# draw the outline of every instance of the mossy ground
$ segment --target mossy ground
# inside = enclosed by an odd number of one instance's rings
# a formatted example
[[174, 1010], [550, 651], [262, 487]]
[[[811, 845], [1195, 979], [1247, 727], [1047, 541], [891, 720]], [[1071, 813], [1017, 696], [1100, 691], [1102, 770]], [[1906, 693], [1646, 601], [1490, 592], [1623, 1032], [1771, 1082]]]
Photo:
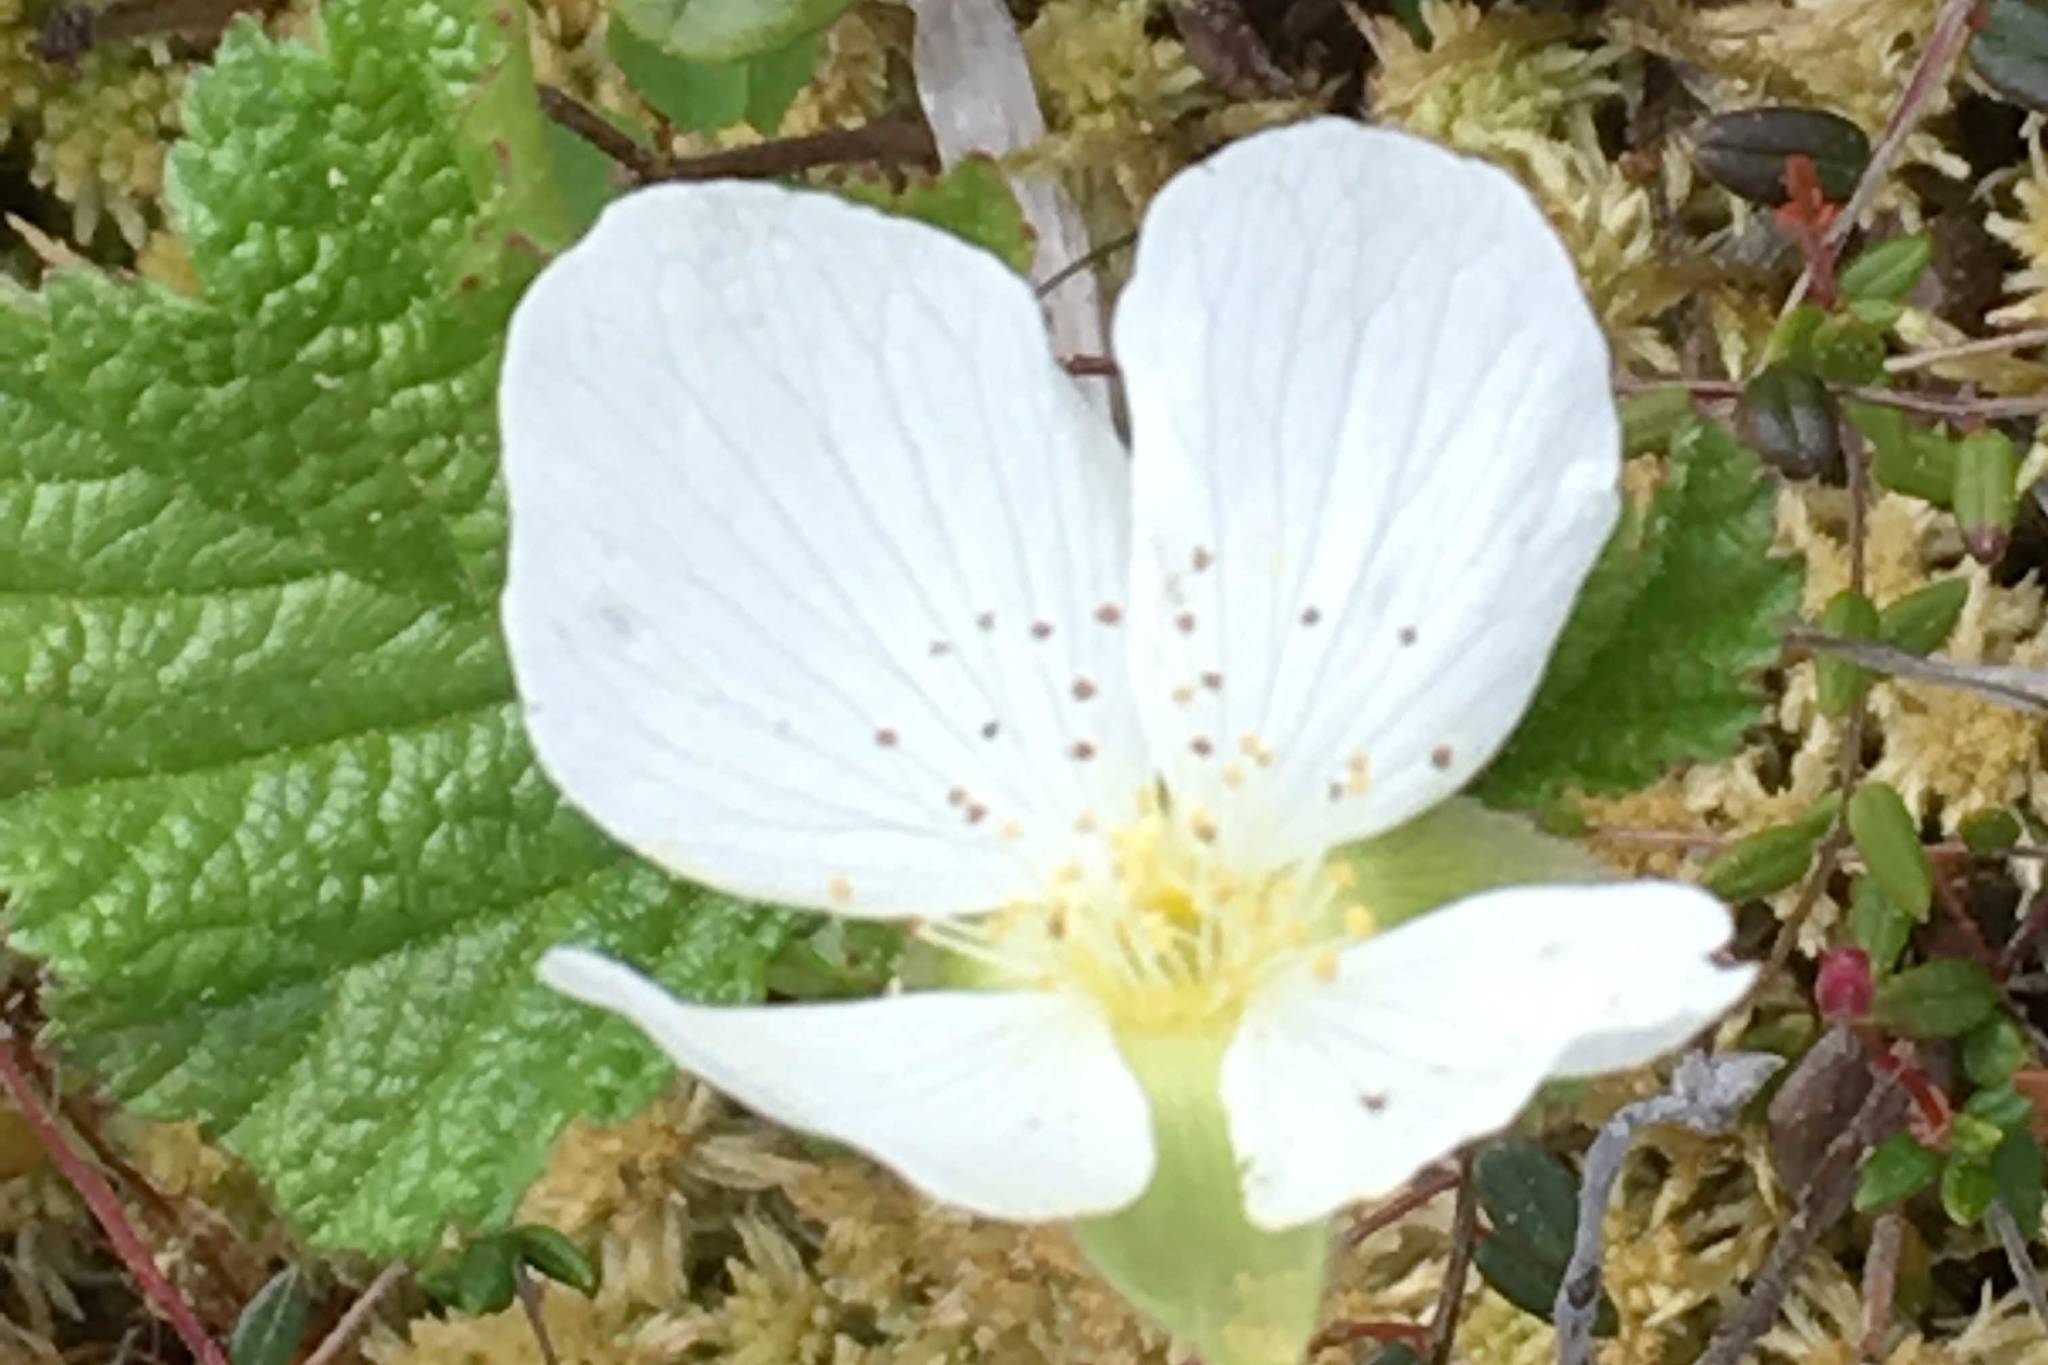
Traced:
[[[1052, 131], [1023, 161], [1067, 184], [1099, 243], [1127, 233], [1165, 178], [1225, 140], [1317, 108], [1364, 113], [1500, 161], [1525, 178], [1573, 250], [1621, 364], [1642, 374], [1739, 375], [1754, 365], [1799, 261], [1767, 216], [1708, 183], [1693, 165], [1687, 135], [1707, 114], [1769, 101], [1822, 105], [1879, 133], [1934, 20], [1937, 0], [1664, 0], [1522, 5], [1423, 0], [1406, 14], [1321, 0], [1251, 0], [1245, 9], [1301, 94], [1244, 99], [1194, 60], [1163, 7], [1146, 0], [1021, 0], [1016, 7]], [[715, 1360], [741, 1365], [1166, 1362], [1172, 1350], [1091, 1278], [1063, 1232], [999, 1227], [923, 1203], [863, 1161], [807, 1147], [680, 1079], [670, 1097], [622, 1128], [569, 1130], [521, 1213], [575, 1238], [603, 1269], [596, 1296], [550, 1291], [543, 1310], [562, 1359], [596, 1365]], [[37, 55], [45, 12], [29, 0], [0, 0], [0, 260], [24, 281], [70, 253], [179, 284], [182, 256], [161, 212], [163, 148], [178, 132], [178, 93], [208, 44], [188, 33], [109, 43], [66, 65]], [[1919, 347], [2048, 320], [2048, 170], [2037, 121], [1990, 97], [1962, 70], [1938, 93], [1879, 199], [1876, 232], [1927, 229], [1936, 263], [1900, 328]], [[1609, 1284], [1624, 1330], [1600, 1350], [1603, 1363], [1690, 1361], [1764, 1256], [1790, 1201], [1754, 1126], [1724, 1141], [1661, 1133], [1634, 1155], [1610, 1218]], [[181, 1361], [175, 1338], [148, 1317], [82, 1209], [13, 1114], [0, 1106], [0, 1361]], [[1642, 793], [1585, 802], [1595, 850], [1625, 870], [1685, 875], [1699, 853], [1646, 835], [1736, 836], [1797, 815], [1831, 787], [1845, 727], [1817, 710], [1813, 664], [1794, 661], [1768, 675], [1769, 719], [1733, 759], [1673, 774]], [[292, 1244], [255, 1185], [187, 1128], [149, 1125], [85, 1107], [80, 1113], [133, 1168], [122, 1182], [161, 1259], [218, 1334]], [[1999, 806], [2048, 820], [2042, 728], [2030, 717], [1956, 691], [1880, 681], [1870, 696], [1869, 771], [1897, 787], [1931, 834]], [[1969, 562], [1951, 519], [1907, 497], [1881, 493], [1868, 509], [1867, 580], [1880, 605], [1944, 576], [1968, 580], [1969, 603], [1946, 651], [1962, 659], [2048, 666], [2048, 518], [2037, 508], [1996, 570]], [[1898, 1364], [2048, 1365], [2048, 1340], [1983, 1239], [1934, 1219], [1911, 1228], [1899, 1310], [1877, 1358]], [[781, 130], [794, 135], [912, 111], [907, 8], [864, 0], [827, 33], [818, 75]], [[1448, 1237], [1449, 1200], [1438, 1200], [1339, 1256], [1332, 1323], [1417, 1324], [1436, 1299]], [[1774, 1362], [1858, 1360], [1868, 1223], [1853, 1217], [1821, 1242], [1759, 1353]], [[524, 1316], [438, 1317], [401, 1292], [361, 1346], [376, 1365], [541, 1361]], [[533, 0], [539, 78], [609, 110], [633, 113], [637, 99], [605, 57], [598, 0]], [[1779, 547], [1805, 560], [1810, 613], [1848, 581], [1846, 491], [1789, 482], [1778, 495]], [[1552, 1358], [1551, 1330], [1476, 1284], [1456, 1344], [1460, 1359], [1504, 1365]], [[1926, 371], [1926, 383], [2006, 396], [2048, 390], [2048, 366], [2019, 353], [1951, 360]], [[1614, 1105], [1657, 1084], [1637, 1076], [1532, 1113], [1528, 1125], [1569, 1155]], [[316, 1328], [330, 1324], [375, 1267], [315, 1259]], [[1800, 967], [1723, 1028], [1729, 1041], [1804, 1009]], [[1832, 887], [1801, 932], [1807, 954], [1827, 945], [1844, 908]], [[2016, 864], [1994, 890], [2034, 886], [2039, 869]], [[304, 24], [301, 9], [264, 17], [282, 31]], [[1325, 1365], [1364, 1356], [1347, 1344], [1322, 1351]]]

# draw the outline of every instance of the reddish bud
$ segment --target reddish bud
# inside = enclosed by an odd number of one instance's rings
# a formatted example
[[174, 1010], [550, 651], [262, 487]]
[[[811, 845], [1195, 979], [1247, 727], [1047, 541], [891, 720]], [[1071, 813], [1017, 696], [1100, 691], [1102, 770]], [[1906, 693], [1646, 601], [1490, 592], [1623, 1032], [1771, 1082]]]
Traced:
[[1875, 987], [1868, 955], [1860, 947], [1830, 949], [1821, 956], [1815, 988], [1816, 1005], [1823, 1018], [1830, 1020], [1859, 1020], [1867, 1016], [1873, 1004]]

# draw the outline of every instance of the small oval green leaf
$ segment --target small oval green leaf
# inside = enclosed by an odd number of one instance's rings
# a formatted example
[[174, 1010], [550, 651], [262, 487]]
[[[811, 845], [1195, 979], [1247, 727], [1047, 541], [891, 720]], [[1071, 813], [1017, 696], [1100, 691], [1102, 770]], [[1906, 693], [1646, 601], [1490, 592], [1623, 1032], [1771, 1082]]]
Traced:
[[673, 56], [700, 63], [730, 63], [772, 52], [817, 32], [837, 18], [851, 0], [616, 0], [613, 15], [651, 43]]
[[1973, 853], [1992, 854], [2002, 852], [2015, 846], [2024, 833], [2022, 824], [2012, 811], [2005, 809], [1987, 809], [1974, 812], [1962, 820], [1958, 831], [1966, 845]]
[[1907, 1133], [1898, 1132], [1874, 1149], [1861, 1169], [1853, 1206], [1862, 1213], [1888, 1207], [1914, 1195], [1932, 1183], [1941, 1171], [1942, 1155], [1922, 1146]]
[[1969, 599], [1969, 581], [1962, 577], [1953, 577], [1936, 582], [1892, 602], [1880, 614], [1878, 637], [1883, 642], [1916, 655], [1925, 655], [1940, 647], [1951, 633]]
[[1739, 432], [1767, 463], [1794, 479], [1818, 478], [1842, 468], [1837, 408], [1825, 385], [1813, 374], [1787, 363], [1768, 366], [1744, 387], [1738, 408]]
[[1868, 955], [1873, 971], [1881, 976], [1891, 970], [1910, 939], [1915, 922], [1912, 916], [1890, 899], [1872, 878], [1857, 878], [1853, 891], [1849, 923], [1851, 940]]
[[1838, 282], [1841, 292], [1851, 300], [1897, 302], [1904, 299], [1917, 284], [1929, 265], [1932, 255], [1931, 238], [1924, 233], [1888, 239], [1864, 250], [1839, 273]]
[[1997, 1179], [1987, 1161], [1972, 1160], [1957, 1156], [1951, 1158], [1942, 1174], [1940, 1192], [1942, 1204], [1951, 1219], [1960, 1226], [1971, 1226], [1984, 1217], [1998, 1193]]
[[1521, 1242], [1538, 1261], [1555, 1266], [1560, 1277], [1570, 1258], [1576, 1233], [1580, 1182], [1568, 1167], [1534, 1142], [1511, 1138], [1486, 1149], [1475, 1161], [1474, 1178], [1480, 1202], [1495, 1237]]
[[[1823, 715], [1842, 716], [1862, 699], [1872, 679], [1868, 671], [1849, 661], [1835, 656], [1823, 654], [1816, 659], [1817, 704]], [[1880, 619], [1875, 606], [1862, 593], [1846, 589], [1832, 597], [1824, 608], [1820, 622], [1822, 630], [1833, 635], [1854, 639], [1871, 639], [1879, 633]]]
[[1942, 959], [1896, 973], [1878, 986], [1872, 1017], [1888, 1031], [1919, 1039], [1952, 1038], [1967, 1034], [1993, 1016], [1997, 1009], [1997, 994], [1991, 979], [1979, 963], [1962, 959]]
[[1991, 565], [2002, 559], [2010, 541], [2017, 508], [2018, 457], [2012, 441], [2001, 432], [1988, 429], [1967, 434], [1957, 446], [1951, 504], [1962, 529], [1964, 541], [1973, 559]]
[[1965, 1073], [1973, 1084], [1987, 1089], [2007, 1086], [2015, 1072], [2028, 1063], [2029, 1053], [2024, 1035], [2012, 1020], [2000, 1014], [1966, 1035], [1962, 1044], [1962, 1056]]
[[1918, 827], [1897, 791], [1885, 783], [1864, 782], [1848, 800], [1846, 818], [1851, 836], [1870, 873], [1888, 897], [1919, 921], [1924, 921], [1931, 904], [1933, 886], [1931, 866], [1919, 838]]
[[289, 1365], [304, 1337], [311, 1305], [302, 1272], [294, 1265], [275, 1274], [250, 1300], [239, 1316], [229, 1339], [228, 1352], [232, 1365]]
[[1816, 835], [1796, 825], [1766, 829], [1740, 839], [1711, 859], [1701, 871], [1701, 884], [1722, 899], [1734, 902], [1756, 899], [1794, 885], [1811, 864]]
[[575, 1289], [587, 1296], [594, 1294], [600, 1284], [597, 1268], [580, 1248], [562, 1232], [544, 1225], [532, 1224], [515, 1228], [508, 1234], [515, 1244], [520, 1258], [528, 1267], [552, 1280]]

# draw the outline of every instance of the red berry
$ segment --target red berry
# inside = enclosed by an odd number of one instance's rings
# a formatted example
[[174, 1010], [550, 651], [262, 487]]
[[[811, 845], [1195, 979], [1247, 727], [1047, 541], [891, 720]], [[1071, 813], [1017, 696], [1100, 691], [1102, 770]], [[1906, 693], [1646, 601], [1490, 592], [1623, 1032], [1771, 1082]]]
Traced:
[[1827, 950], [1821, 957], [1815, 988], [1815, 1001], [1821, 1015], [1828, 1020], [1858, 1020], [1869, 1014], [1874, 998], [1874, 983], [1868, 956], [1862, 949], [1850, 947]]

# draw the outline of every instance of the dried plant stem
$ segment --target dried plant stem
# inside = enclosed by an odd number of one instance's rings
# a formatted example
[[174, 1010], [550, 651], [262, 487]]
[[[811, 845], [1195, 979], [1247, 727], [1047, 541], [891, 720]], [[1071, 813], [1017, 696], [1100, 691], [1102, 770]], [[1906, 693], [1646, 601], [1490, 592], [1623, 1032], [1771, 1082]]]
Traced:
[[1346, 1250], [1356, 1247], [1375, 1233], [1398, 1221], [1443, 1193], [1459, 1186], [1462, 1177], [1458, 1166], [1438, 1165], [1427, 1168], [1412, 1179], [1403, 1189], [1358, 1217], [1341, 1239], [1340, 1246]]
[[25, 1121], [45, 1148], [53, 1164], [75, 1188], [104, 1231], [114, 1252], [200, 1365], [229, 1365], [226, 1357], [182, 1297], [157, 1266], [151, 1251], [138, 1235], [107, 1180], [74, 1149], [28, 1075], [26, 1042], [8, 1025], [0, 1024], [0, 1082], [10, 1091]]
[[365, 1325], [379, 1303], [410, 1271], [403, 1262], [387, 1265], [348, 1308], [302, 1365], [332, 1365]]
[[1929, 367], [1948, 361], [1981, 355], [2006, 353], [2048, 344], [2048, 327], [2038, 327], [1914, 352], [1888, 358], [1883, 366], [1888, 373], [1902, 373]]
[[1925, 657], [1875, 642], [1838, 637], [1796, 626], [1785, 633], [1787, 645], [1838, 655], [1872, 670], [1913, 681], [1968, 690], [2016, 709], [2048, 713], [2048, 671], [2009, 665], [1970, 663], [1937, 657]]
[[1469, 1149], [1459, 1155], [1457, 1170], [1457, 1196], [1452, 1229], [1452, 1237], [1443, 1283], [1431, 1320], [1430, 1347], [1427, 1358], [1432, 1365], [1448, 1365], [1457, 1329], [1477, 1235], [1478, 1213], [1477, 1188], [1473, 1173], [1473, 1158]]
[[2028, 1247], [2029, 1235], [2019, 1227], [2015, 1218], [2002, 1200], [1993, 1200], [1988, 1216], [2022, 1292], [2043, 1328], [2048, 1330], [2048, 1293], [2034, 1264]]
[[637, 143], [594, 111], [555, 87], [541, 87], [540, 104], [547, 116], [609, 157], [639, 183], [734, 178], [775, 178], [822, 166], [855, 163], [910, 165], [937, 171], [938, 151], [928, 126], [908, 119], [882, 119], [856, 127], [782, 139], [690, 157], [671, 157]]
[[1884, 1358], [1884, 1341], [1889, 1330], [1903, 1239], [1903, 1219], [1896, 1211], [1883, 1214], [1876, 1222], [1864, 1268], [1862, 1283], [1863, 1318], [1859, 1357], [1867, 1365], [1875, 1365]]
[[1036, 286], [1036, 294], [1042, 298], [1075, 277], [1100, 264], [1110, 256], [1136, 244], [1138, 234], [1134, 231], [1107, 240], [1055, 270]]
[[515, 1267], [514, 1280], [517, 1297], [535, 1340], [544, 1365], [562, 1365], [543, 1318], [540, 1289], [522, 1267]]
[[[1951, 419], [1979, 418], [1990, 419], [2036, 415], [2048, 412], [2048, 393], [2002, 398], [1924, 395], [1862, 385], [1830, 384], [1829, 389], [1834, 395], [1929, 416]], [[1682, 377], [1648, 378], [1621, 376], [1615, 380], [1616, 391], [1626, 394], [1648, 392], [1666, 388], [1681, 388], [1701, 399], [1730, 401], [1740, 399], [1744, 386], [1740, 381], [1687, 379]]]
[[1852, 1120], [1827, 1148], [1738, 1309], [1722, 1323], [1695, 1365], [1734, 1365], [1745, 1358], [1776, 1319], [1798, 1271], [1820, 1236], [1848, 1210], [1862, 1157], [1899, 1121], [1900, 1082], [1894, 1073], [1881, 1072]]
[[1982, 0], [1944, 0], [1925, 46], [1849, 200], [1829, 229], [1826, 240], [1831, 244], [1842, 243], [1858, 224], [1926, 111], [1927, 104], [1947, 80], [1950, 68], [1967, 45], [1977, 25]]

